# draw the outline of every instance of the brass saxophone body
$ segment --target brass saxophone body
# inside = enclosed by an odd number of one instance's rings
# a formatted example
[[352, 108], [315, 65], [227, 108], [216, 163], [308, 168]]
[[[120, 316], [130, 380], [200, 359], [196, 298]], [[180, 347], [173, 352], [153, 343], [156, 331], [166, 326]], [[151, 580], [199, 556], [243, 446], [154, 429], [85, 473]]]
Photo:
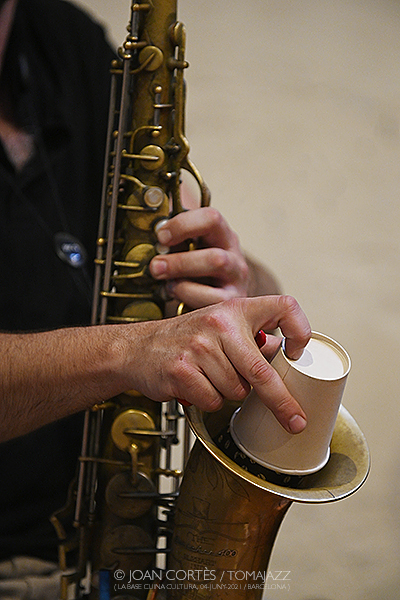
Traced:
[[[63, 571], [62, 599], [83, 598], [127, 600], [206, 600], [213, 598], [236, 600], [260, 600], [264, 591], [247, 579], [247, 574], [265, 572], [280, 523], [293, 500], [308, 503], [335, 501], [360, 488], [370, 468], [366, 441], [352, 418], [344, 409], [340, 413], [331, 446], [331, 459], [321, 472], [305, 478], [300, 488], [289, 482], [272, 482], [262, 473], [243, 466], [240, 456], [232, 455], [220, 440], [237, 405], [227, 402], [223, 410], [206, 416], [193, 406], [184, 411], [176, 401], [160, 405], [132, 390], [86, 412], [77, 484], [71, 489], [71, 499], [52, 519], [60, 539], [60, 565]], [[185, 89], [183, 73], [187, 65], [185, 58], [185, 29], [176, 19], [176, 0], [132, 1], [128, 34], [112, 67], [112, 83], [101, 215], [98, 238], [92, 324], [161, 319], [166, 315], [163, 288], [150, 277], [148, 266], [153, 256], [166, 250], [158, 245], [155, 230], [159, 222], [184, 210], [180, 198], [181, 171], [188, 170], [198, 183], [202, 206], [209, 204], [209, 191], [188, 156], [189, 147], [184, 132]], [[197, 439], [185, 470], [180, 494], [178, 490], [189, 447], [188, 422]], [[69, 536], [63, 524], [73, 519], [75, 535]], [[134, 572], [138, 586], [123, 586]], [[235, 573], [245, 573], [246, 581], [237, 580]], [[147, 586], [149, 573], [158, 573]], [[176, 454], [183, 467], [176, 468]]]
[[[111, 66], [112, 80], [101, 211], [97, 245], [92, 324], [127, 323], [164, 318], [166, 305], [162, 286], [150, 276], [148, 266], [154, 255], [167, 251], [157, 243], [156, 228], [158, 223], [184, 210], [181, 202], [180, 185], [182, 169], [188, 171], [199, 184], [201, 206], [209, 204], [209, 192], [199, 173], [188, 157], [189, 146], [184, 133], [185, 88], [183, 72], [188, 65], [185, 59], [185, 28], [176, 19], [176, 0], [150, 0], [146, 2], [132, 2], [127, 36]], [[133, 569], [151, 570], [165, 566], [171, 535], [170, 517], [177, 494], [181, 470], [175, 466], [187, 453], [174, 458], [174, 446], [183, 438], [188, 449], [188, 431], [182, 410], [177, 402], [160, 405], [132, 390], [86, 412], [78, 477], [69, 503], [51, 518], [60, 539], [60, 563], [65, 574], [62, 580], [62, 598], [86, 596], [96, 598], [110, 585], [106, 581], [116, 569], [127, 574]], [[64, 526], [72, 516], [76, 534], [69, 537]], [[146, 593], [135, 591], [123, 595], [142, 599]]]

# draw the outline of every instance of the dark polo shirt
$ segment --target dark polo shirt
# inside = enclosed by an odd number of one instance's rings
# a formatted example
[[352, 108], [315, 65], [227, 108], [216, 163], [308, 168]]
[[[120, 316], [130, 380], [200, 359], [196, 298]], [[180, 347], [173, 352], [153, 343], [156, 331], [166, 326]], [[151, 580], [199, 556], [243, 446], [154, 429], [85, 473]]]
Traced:
[[[8, 88], [19, 124], [35, 137], [36, 149], [33, 157], [20, 173], [15, 172], [2, 146], [0, 150], [0, 329], [7, 331], [31, 331], [90, 323], [90, 285], [98, 224], [109, 94], [109, 68], [113, 55], [101, 28], [75, 7], [61, 0], [19, 0], [0, 83]], [[68, 486], [75, 472], [81, 440], [82, 415], [77, 415], [0, 445], [0, 559], [22, 554], [57, 560], [56, 537], [49, 520], [51, 513], [65, 503]], [[88, 253], [87, 269], [75, 269], [62, 261], [55, 252], [54, 234], [66, 230], [82, 242]]]

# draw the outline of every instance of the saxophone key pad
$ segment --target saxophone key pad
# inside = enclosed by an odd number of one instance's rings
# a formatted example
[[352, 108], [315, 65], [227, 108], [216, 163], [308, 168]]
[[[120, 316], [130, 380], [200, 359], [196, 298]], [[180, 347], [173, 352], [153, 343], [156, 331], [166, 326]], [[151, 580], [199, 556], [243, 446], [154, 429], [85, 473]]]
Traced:
[[133, 483], [129, 471], [117, 473], [109, 482], [107, 486], [105, 496], [107, 504], [112, 512], [116, 515], [124, 519], [135, 519], [147, 513], [153, 505], [153, 499], [156, 493], [155, 486], [145, 474], [138, 472], [135, 479], [135, 483]]

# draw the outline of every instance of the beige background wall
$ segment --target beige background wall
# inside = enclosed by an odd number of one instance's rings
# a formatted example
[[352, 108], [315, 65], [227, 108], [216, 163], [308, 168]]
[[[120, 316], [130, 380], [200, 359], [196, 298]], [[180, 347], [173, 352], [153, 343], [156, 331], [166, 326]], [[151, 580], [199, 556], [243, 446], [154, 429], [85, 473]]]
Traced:
[[[357, 420], [368, 438], [372, 456], [372, 470], [366, 485], [352, 498], [325, 507], [293, 505], [283, 523], [270, 568], [291, 571], [291, 590], [269, 590], [264, 597], [274, 600], [397, 600], [400, 596], [399, 450], [400, 360], [400, 239], [399, 235], [400, 187], [400, 1], [389, 0], [226, 0], [217, 2], [179, 0], [179, 16], [188, 29], [187, 57], [192, 67], [187, 71], [188, 92], [187, 133], [192, 149], [191, 155], [213, 191], [213, 204], [223, 212], [240, 235], [244, 248], [273, 269], [286, 292], [295, 295], [309, 316], [313, 328], [336, 338], [348, 349], [354, 363], [343, 402]], [[109, 25], [110, 35], [120, 44], [124, 38], [130, 0], [88, 0], [80, 2]]]

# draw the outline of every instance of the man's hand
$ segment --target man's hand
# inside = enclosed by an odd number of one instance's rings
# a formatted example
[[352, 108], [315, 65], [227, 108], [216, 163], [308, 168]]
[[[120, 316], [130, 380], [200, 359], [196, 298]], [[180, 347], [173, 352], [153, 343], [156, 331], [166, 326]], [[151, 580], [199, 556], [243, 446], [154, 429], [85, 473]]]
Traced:
[[[130, 330], [135, 332], [135, 343], [139, 345], [140, 369], [126, 363], [133, 379], [127, 383], [153, 400], [164, 401], [179, 398], [206, 411], [218, 410], [222, 406], [224, 398], [236, 401], [243, 400], [253, 386], [262, 401], [269, 407], [286, 430], [292, 433], [299, 433], [306, 426], [306, 416], [296, 401], [290, 394], [279, 376], [267, 360], [272, 358], [280, 344], [280, 339], [272, 335], [267, 335], [261, 352], [254, 338], [260, 329], [271, 330], [279, 327], [286, 338], [286, 352], [290, 358], [298, 359], [310, 337], [311, 330], [307, 319], [296, 301], [288, 296], [266, 296], [257, 298], [235, 299], [174, 318], [137, 324]], [[129, 328], [125, 327], [123, 331], [129, 335]]]
[[[238, 298], [168, 319], [130, 324], [119, 324], [61, 329], [38, 333], [16, 334], [0, 333], [2, 360], [0, 364], [0, 442], [24, 434], [48, 423], [85, 409], [133, 388], [157, 402], [180, 398], [206, 411], [218, 410], [225, 399], [243, 400], [253, 386], [261, 400], [272, 410], [281, 424], [291, 433], [299, 433], [306, 424], [305, 415], [269, 362], [279, 346], [281, 340], [273, 335], [257, 336], [260, 329], [271, 331], [279, 326], [286, 338], [286, 351], [289, 357], [298, 359], [311, 334], [307, 319], [296, 301], [288, 296], [263, 296], [254, 298]], [[259, 348], [261, 336], [263, 345]]]
[[240, 247], [237, 234], [231, 230], [225, 219], [215, 208], [204, 207], [186, 211], [175, 216], [158, 229], [157, 233], [159, 241], [162, 245], [172, 248], [188, 240], [194, 240], [197, 248], [195, 251], [172, 252], [154, 257], [150, 264], [150, 272], [155, 279], [167, 281], [166, 288], [170, 296], [184, 303], [190, 308], [198, 308], [233, 298], [248, 296], [250, 281], [249, 268]]

